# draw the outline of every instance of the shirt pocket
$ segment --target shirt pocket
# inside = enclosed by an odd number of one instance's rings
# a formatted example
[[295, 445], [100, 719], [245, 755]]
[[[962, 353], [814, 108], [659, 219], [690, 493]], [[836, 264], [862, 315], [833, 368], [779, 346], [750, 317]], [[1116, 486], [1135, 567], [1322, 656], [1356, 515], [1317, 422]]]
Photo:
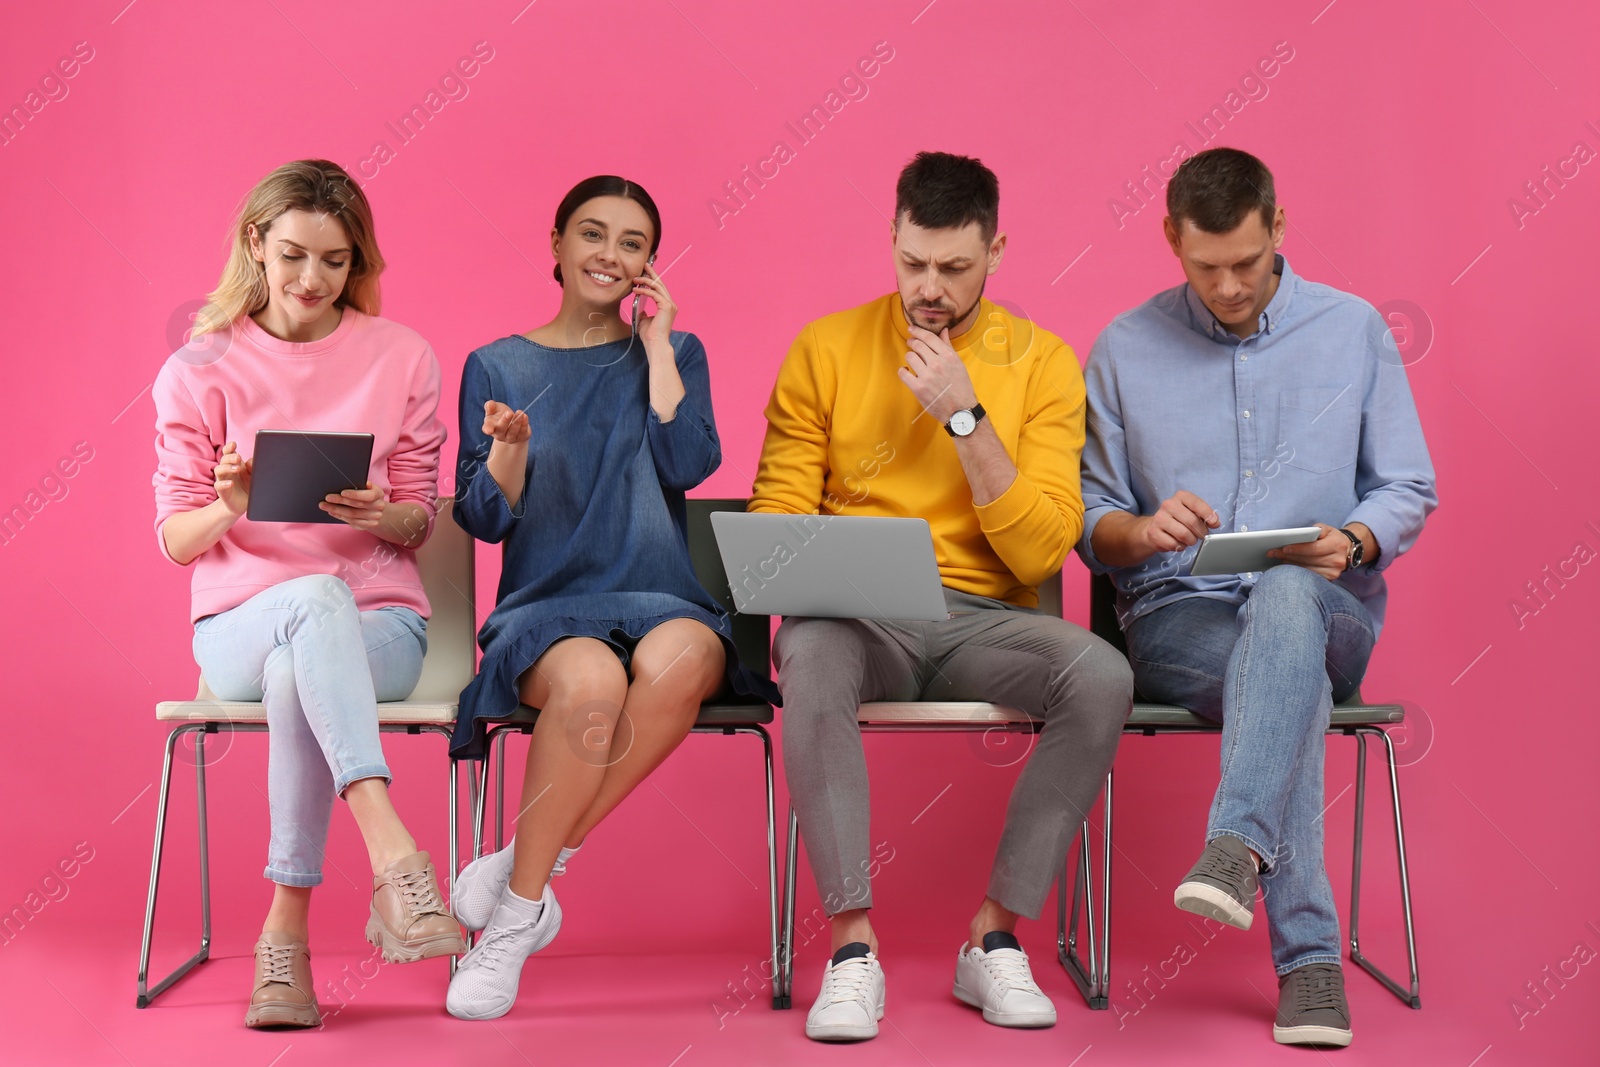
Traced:
[[1276, 450], [1284, 464], [1308, 472], [1321, 474], [1348, 468], [1356, 463], [1359, 444], [1360, 411], [1357, 392], [1352, 384], [1342, 387], [1309, 387], [1284, 390], [1279, 397], [1279, 442]]

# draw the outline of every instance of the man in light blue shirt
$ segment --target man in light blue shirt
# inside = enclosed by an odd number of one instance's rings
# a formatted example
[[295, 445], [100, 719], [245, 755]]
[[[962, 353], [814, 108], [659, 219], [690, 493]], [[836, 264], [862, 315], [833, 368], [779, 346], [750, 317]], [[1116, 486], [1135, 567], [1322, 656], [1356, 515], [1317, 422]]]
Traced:
[[[1402, 362], [1383, 320], [1372, 306], [1357, 297], [1299, 278], [1279, 253], [1286, 225], [1268, 168], [1248, 153], [1219, 147], [1186, 160], [1168, 185], [1165, 234], [1188, 280], [1113, 320], [1098, 338], [1086, 367], [1089, 412], [1082, 475], [1085, 523], [1079, 552], [1092, 571], [1111, 574], [1138, 690], [1146, 699], [1173, 703], [1223, 723], [1221, 773], [1201, 857], [1174, 894], [1178, 907], [1248, 930], [1261, 878], [1280, 993], [1274, 1036], [1281, 1043], [1347, 1045], [1352, 1037], [1342, 978], [1338, 917], [1323, 863], [1324, 739], [1333, 704], [1355, 694], [1383, 620], [1386, 598], [1384, 571], [1413, 545], [1437, 499], [1433, 472]], [[1262, 572], [1202, 577], [1189, 574], [1200, 541], [1207, 533], [1312, 526], [1323, 531], [1316, 541], [1273, 551], [1278, 564]]]

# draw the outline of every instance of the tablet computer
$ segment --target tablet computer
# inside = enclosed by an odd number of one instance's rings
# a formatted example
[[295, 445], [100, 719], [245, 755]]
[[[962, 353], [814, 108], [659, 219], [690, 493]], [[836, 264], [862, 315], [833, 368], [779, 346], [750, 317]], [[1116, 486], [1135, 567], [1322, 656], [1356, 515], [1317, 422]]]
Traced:
[[898, 620], [946, 620], [949, 616], [928, 522], [921, 518], [716, 512], [709, 516], [737, 611], [747, 614]]
[[1322, 535], [1321, 528], [1310, 526], [1298, 528], [1213, 534], [1203, 539], [1190, 572], [1194, 576], [1233, 574], [1262, 571], [1286, 561], [1269, 558], [1266, 554], [1268, 550], [1288, 545], [1313, 542]]
[[374, 438], [370, 433], [350, 433], [259, 430], [255, 438], [251, 484], [246, 517], [256, 522], [336, 523], [340, 521], [317, 507], [327, 495], [367, 487]]

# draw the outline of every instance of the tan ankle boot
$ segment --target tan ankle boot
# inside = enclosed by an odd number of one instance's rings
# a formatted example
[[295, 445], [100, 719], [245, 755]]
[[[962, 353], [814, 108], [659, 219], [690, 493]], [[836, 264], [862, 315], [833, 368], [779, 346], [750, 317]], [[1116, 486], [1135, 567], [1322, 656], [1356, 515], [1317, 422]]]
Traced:
[[255, 946], [255, 981], [244, 1024], [251, 1028], [306, 1028], [320, 1026], [321, 1018], [314, 992], [307, 945], [287, 933], [264, 931]]
[[392, 863], [374, 879], [374, 893], [366, 933], [368, 941], [379, 948], [387, 962], [408, 962], [465, 952], [465, 945], [458, 922], [448, 914], [440, 896], [435, 871], [426, 852], [417, 852]]

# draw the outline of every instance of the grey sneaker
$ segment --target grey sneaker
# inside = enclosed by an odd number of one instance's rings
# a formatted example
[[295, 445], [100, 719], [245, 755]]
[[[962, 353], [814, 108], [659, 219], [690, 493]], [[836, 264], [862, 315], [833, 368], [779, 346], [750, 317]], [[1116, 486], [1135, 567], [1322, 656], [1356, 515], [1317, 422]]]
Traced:
[[1174, 893], [1174, 903], [1179, 908], [1247, 931], [1252, 925], [1254, 904], [1259, 882], [1258, 868], [1247, 846], [1235, 836], [1220, 836], [1209, 842], [1199, 859]]
[[1352, 1039], [1349, 1008], [1345, 997], [1342, 970], [1340, 965], [1321, 963], [1298, 967], [1279, 978], [1279, 1002], [1273, 1034], [1276, 1043], [1348, 1047]]

